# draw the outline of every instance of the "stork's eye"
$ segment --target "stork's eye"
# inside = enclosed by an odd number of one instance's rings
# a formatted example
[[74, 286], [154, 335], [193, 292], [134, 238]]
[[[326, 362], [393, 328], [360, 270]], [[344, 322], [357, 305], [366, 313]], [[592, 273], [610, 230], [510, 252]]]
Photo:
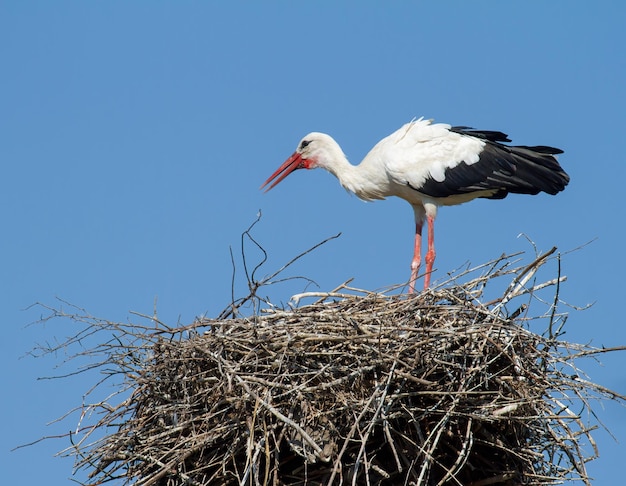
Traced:
[[300, 145], [300, 150], [301, 150], [307, 147], [311, 142], [310, 140], [303, 140]]

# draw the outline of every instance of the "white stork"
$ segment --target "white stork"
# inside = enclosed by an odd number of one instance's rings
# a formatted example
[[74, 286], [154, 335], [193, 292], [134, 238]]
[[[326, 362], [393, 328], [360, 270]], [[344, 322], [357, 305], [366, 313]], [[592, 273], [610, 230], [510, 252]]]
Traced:
[[414, 254], [411, 265], [410, 292], [413, 293], [421, 262], [421, 240], [424, 221], [428, 224], [428, 250], [425, 256], [426, 265], [424, 288], [428, 288], [435, 258], [434, 225], [438, 207], [459, 204], [478, 198], [501, 199], [509, 193], [532, 194], [543, 192], [553, 195], [563, 190], [570, 180], [554, 156], [563, 152], [559, 149], [546, 146], [513, 146], [502, 144], [511, 140], [502, 132], [476, 130], [462, 126], [454, 127], [422, 118], [408, 123], [376, 144], [359, 165], [355, 166], [350, 163], [335, 140], [325, 133], [312, 132], [301, 140], [296, 150], [260, 187], [270, 190], [296, 169], [324, 168], [337, 177], [344, 188], [366, 201], [396, 196], [408, 201], [413, 207], [415, 218]]

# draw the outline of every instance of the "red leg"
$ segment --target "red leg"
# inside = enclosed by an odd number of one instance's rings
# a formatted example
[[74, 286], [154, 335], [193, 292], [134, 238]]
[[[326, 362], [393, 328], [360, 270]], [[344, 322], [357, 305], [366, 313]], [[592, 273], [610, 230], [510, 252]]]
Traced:
[[416, 223], [414, 245], [414, 252], [413, 259], [411, 263], [411, 275], [409, 285], [409, 293], [415, 293], [415, 283], [417, 279], [418, 273], [421, 263], [421, 251], [422, 229], [422, 222], [420, 221]]
[[436, 255], [434, 243], [434, 218], [430, 216], [427, 216], [428, 232], [428, 250], [425, 257], [426, 265], [426, 271], [424, 281], [424, 289], [426, 289], [430, 286], [430, 282], [432, 270]]

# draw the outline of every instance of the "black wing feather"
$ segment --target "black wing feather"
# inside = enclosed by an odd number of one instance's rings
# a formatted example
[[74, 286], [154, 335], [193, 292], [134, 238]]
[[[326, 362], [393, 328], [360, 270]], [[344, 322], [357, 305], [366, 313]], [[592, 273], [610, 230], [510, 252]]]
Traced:
[[554, 156], [564, 152], [557, 148], [546, 146], [513, 146], [505, 145], [500, 142], [509, 142], [508, 136], [502, 132], [474, 130], [468, 127], [452, 127], [451, 131], [464, 135], [478, 138], [486, 142], [477, 162], [470, 164], [462, 162], [453, 167], [446, 169], [444, 181], [440, 182], [428, 178], [419, 191], [430, 196], [439, 198], [482, 191], [493, 191], [488, 195], [480, 196], [495, 199], [503, 198], [510, 193], [529, 194], [533, 195], [543, 191], [553, 195], [563, 190], [570, 180]]
[[507, 134], [499, 131], [492, 131], [476, 130], [470, 127], [464, 126], [458, 126], [454, 127], [450, 127], [450, 131], [466, 135], [469, 135], [478, 138], [495, 142], [511, 142]]

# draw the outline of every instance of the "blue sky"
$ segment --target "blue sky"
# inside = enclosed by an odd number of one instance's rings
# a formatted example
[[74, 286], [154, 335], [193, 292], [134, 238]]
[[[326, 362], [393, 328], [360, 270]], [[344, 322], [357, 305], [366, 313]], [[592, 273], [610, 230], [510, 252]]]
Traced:
[[[10, 453], [15, 445], [67, 431], [75, 423], [44, 425], [78, 404], [91, 382], [88, 377], [59, 381], [41, 381], [62, 358], [20, 358], [37, 342], [66, 336], [69, 323], [27, 326], [42, 314], [30, 305], [38, 301], [55, 306], [61, 298], [109, 320], [133, 321], [130, 311], [151, 314], [156, 300], [161, 321], [189, 323], [198, 315], [216, 316], [230, 300], [232, 267], [228, 247], [239, 253], [240, 234], [263, 212], [253, 234], [269, 254], [266, 274], [330, 235], [343, 234], [297, 263], [287, 275], [305, 275], [327, 291], [351, 277], [358, 288], [375, 289], [407, 281], [413, 233], [412, 208], [400, 199], [366, 204], [342, 190], [335, 179], [324, 171], [297, 172], [266, 195], [257, 188], [292, 153], [301, 137], [312, 130], [331, 133], [355, 164], [379, 140], [413, 118], [423, 116], [443, 122], [504, 131], [520, 144], [547, 144], [564, 149], [560, 161], [571, 176], [571, 185], [559, 196], [510, 197], [502, 201], [480, 201], [439, 211], [435, 281], [468, 262], [479, 265], [506, 252], [533, 251], [523, 232], [543, 251], [555, 246], [564, 253], [593, 240], [593, 244], [563, 256], [563, 271], [568, 277], [560, 296], [572, 305], [594, 307], [569, 315], [566, 339], [608, 347], [626, 344], [623, 316], [623, 204], [626, 64], [624, 60], [626, 4], [622, 2], [344, 2], [0, 2], [0, 164], [0, 219], [4, 227], [0, 245], [0, 301], [4, 314], [0, 357], [4, 400], [0, 405], [5, 427], [0, 439], [0, 460], [6, 484], [71, 484], [72, 461], [52, 457], [68, 443], [54, 440]], [[597, 486], [621, 482], [626, 440], [626, 408], [596, 403], [596, 412], [618, 441], [598, 430], [599, 459], [588, 466]], [[625, 353], [581, 364], [602, 385], [626, 394]], [[276, 304], [305, 288], [302, 280], [266, 289]], [[243, 296], [246, 284], [238, 272], [235, 292]], [[260, 256], [249, 248], [250, 262]]]

